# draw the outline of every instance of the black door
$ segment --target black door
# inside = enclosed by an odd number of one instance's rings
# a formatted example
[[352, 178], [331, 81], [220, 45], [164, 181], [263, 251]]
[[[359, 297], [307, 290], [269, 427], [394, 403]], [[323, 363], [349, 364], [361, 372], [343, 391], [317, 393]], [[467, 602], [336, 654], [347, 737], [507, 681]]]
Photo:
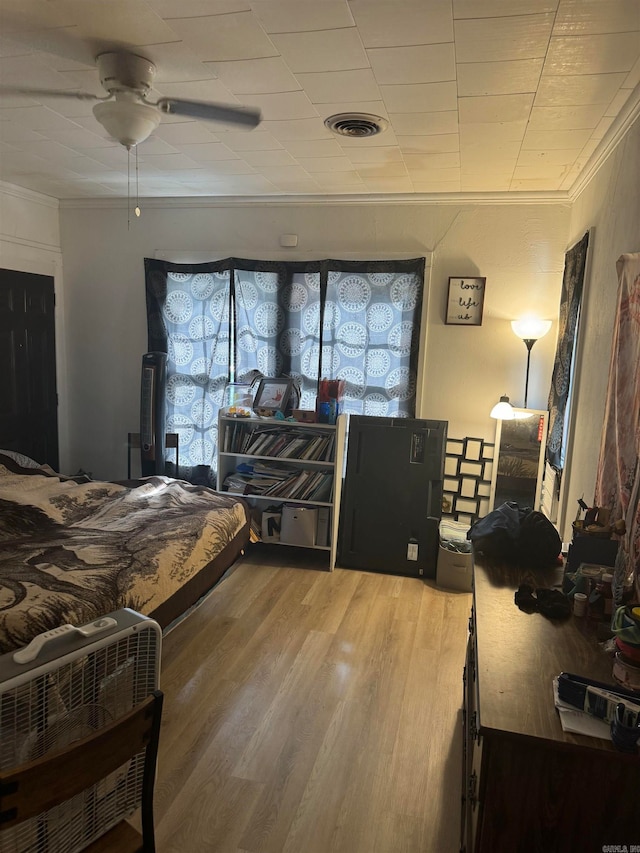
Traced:
[[58, 470], [58, 445], [54, 300], [54, 279], [49, 276], [0, 269], [0, 449], [14, 450], [27, 455]]

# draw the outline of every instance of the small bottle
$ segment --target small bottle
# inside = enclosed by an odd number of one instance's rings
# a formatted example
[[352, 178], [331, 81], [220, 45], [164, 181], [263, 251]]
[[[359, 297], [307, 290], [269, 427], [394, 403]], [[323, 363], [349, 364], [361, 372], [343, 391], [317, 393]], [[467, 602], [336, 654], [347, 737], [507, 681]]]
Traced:
[[587, 595], [584, 593], [575, 593], [573, 597], [573, 614], [578, 617], [582, 617], [586, 614], [587, 604]]
[[613, 573], [603, 573], [600, 584], [600, 593], [603, 599], [603, 615], [604, 619], [610, 621], [612, 616], [613, 608], [613, 591], [612, 587], [613, 581]]

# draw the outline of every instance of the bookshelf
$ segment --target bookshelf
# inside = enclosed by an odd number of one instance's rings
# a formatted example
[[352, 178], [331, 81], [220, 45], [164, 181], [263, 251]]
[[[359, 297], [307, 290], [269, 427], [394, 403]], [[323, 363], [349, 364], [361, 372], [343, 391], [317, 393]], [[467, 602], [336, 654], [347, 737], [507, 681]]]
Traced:
[[272, 418], [240, 418], [219, 414], [217, 491], [243, 495], [251, 506], [254, 519], [253, 531], [264, 541], [274, 542], [272, 538], [262, 538], [262, 522], [265, 511], [277, 515], [281, 513], [282, 537], [275, 544], [307, 547], [328, 552], [330, 571], [335, 567], [345, 440], [345, 415], [339, 416], [335, 425], [285, 421]]

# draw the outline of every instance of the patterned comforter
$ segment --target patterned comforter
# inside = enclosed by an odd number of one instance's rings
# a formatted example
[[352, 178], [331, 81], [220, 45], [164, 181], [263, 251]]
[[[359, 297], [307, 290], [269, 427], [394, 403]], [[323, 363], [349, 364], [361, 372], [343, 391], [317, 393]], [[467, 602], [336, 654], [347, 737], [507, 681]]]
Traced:
[[45, 468], [23, 469], [10, 458], [0, 455], [0, 653], [27, 644], [35, 635], [65, 623], [80, 625], [125, 606], [149, 616], [213, 561], [231, 543], [240, 543], [220, 575], [248, 540], [248, 517], [245, 502], [190, 483], [159, 476], [123, 484], [63, 477]]

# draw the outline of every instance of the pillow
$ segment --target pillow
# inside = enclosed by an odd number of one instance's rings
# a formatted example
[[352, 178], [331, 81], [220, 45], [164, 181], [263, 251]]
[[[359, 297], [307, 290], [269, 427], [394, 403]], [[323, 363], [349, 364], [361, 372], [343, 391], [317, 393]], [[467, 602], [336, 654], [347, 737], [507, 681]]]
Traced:
[[24, 468], [38, 468], [42, 466], [37, 462], [26, 455], [18, 452], [7, 450], [0, 450], [0, 454], [10, 457], [19, 465]]

